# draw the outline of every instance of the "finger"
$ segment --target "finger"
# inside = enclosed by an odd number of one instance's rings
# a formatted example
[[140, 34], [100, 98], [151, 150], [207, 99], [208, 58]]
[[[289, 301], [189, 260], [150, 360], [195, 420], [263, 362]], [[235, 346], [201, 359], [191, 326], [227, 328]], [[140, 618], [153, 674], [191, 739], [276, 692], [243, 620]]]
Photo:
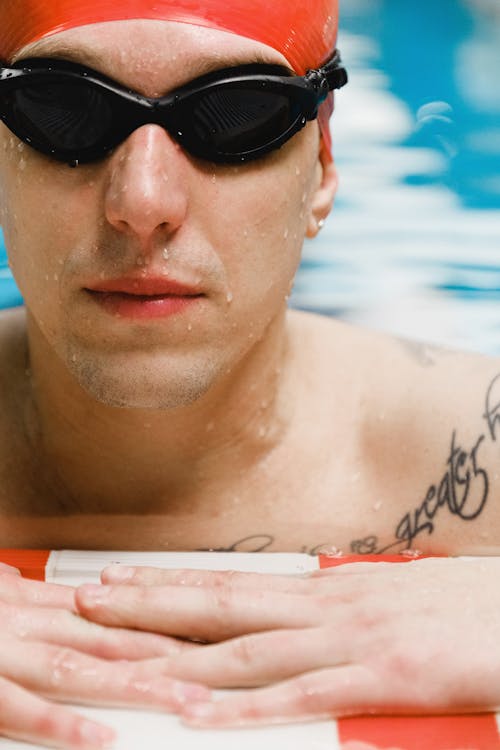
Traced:
[[231, 688], [256, 687], [278, 682], [319, 669], [349, 663], [352, 656], [349, 642], [343, 644], [338, 637], [326, 636], [323, 628], [309, 628], [304, 630], [294, 631], [276, 631], [246, 636], [216, 644], [202, 647], [202, 651], [186, 652], [170, 658], [168, 670], [170, 676], [207, 685], [213, 688]]
[[148, 659], [168, 656], [196, 648], [194, 644], [165, 636], [117, 628], [108, 628], [89, 621], [66, 610], [48, 608], [24, 607], [8, 604], [0, 604], [0, 612], [3, 636], [13, 636], [29, 641], [35, 641], [70, 647], [87, 654], [110, 660], [125, 659], [130, 661]]
[[59, 748], [75, 750], [101, 750], [110, 746], [115, 737], [113, 730], [77, 715], [65, 708], [51, 703], [30, 693], [18, 685], [0, 677], [0, 734], [8, 738]]
[[356, 665], [350, 665], [331, 669], [316, 671], [270, 687], [242, 691], [217, 701], [186, 705], [182, 713], [183, 721], [192, 726], [214, 728], [295, 722], [331, 718], [348, 715], [354, 715], [370, 711], [379, 703], [377, 696], [379, 689], [374, 675], [366, 668]]
[[74, 596], [75, 588], [58, 584], [52, 584], [29, 580], [16, 575], [0, 570], [0, 600], [4, 602], [32, 605], [39, 607], [53, 607], [75, 611]]
[[75, 600], [78, 610], [88, 619], [107, 625], [134, 628], [186, 638], [207, 641], [218, 641], [248, 633], [285, 628], [290, 629], [306, 627], [320, 621], [321, 607], [315, 599], [294, 594], [269, 591], [239, 590], [226, 586], [210, 587], [140, 586], [101, 586], [85, 585], [76, 590]]
[[127, 567], [119, 564], [115, 564], [103, 569], [101, 579], [104, 584], [150, 585], [160, 585], [198, 587], [211, 587], [226, 586], [241, 589], [248, 589], [269, 590], [296, 593], [308, 593], [310, 589], [304, 576], [286, 576], [252, 573], [242, 573], [235, 571], [210, 571], [186, 569], [169, 570], [151, 567]]
[[12, 566], [5, 563], [0, 563], [0, 574], [4, 574], [2, 573], [13, 575], [21, 576], [21, 571], [17, 568]]
[[111, 662], [86, 655], [69, 648], [36, 643], [24, 643], [14, 640], [10, 642], [3, 640], [0, 650], [0, 674], [33, 692], [60, 701], [119, 707], [157, 708], [163, 711], [178, 711], [187, 700], [195, 700], [198, 695], [203, 701], [211, 694], [206, 688], [174, 680], [165, 676], [166, 668], [165, 660], [156, 660], [145, 662]]

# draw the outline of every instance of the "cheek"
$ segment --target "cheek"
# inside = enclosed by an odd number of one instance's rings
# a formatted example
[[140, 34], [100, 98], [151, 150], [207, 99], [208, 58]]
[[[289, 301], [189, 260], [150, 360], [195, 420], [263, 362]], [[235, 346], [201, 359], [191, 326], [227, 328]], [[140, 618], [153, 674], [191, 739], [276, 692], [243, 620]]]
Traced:
[[257, 304], [269, 297], [283, 304], [290, 290], [301, 256], [301, 252], [311, 204], [313, 185], [313, 171], [296, 158], [284, 167], [276, 159], [276, 166], [257, 167], [246, 170], [239, 169], [226, 179], [217, 179], [213, 200], [206, 202], [207, 211], [220, 219], [216, 222], [217, 236], [212, 238], [212, 243], [221, 256], [236, 298], [239, 291], [248, 301], [248, 305]]
[[8, 152], [7, 157], [0, 165], [0, 175], [2, 211], [2, 223], [11, 269], [28, 307], [39, 317], [47, 322], [57, 314], [61, 274], [68, 253], [82, 240], [84, 231], [89, 222], [82, 220], [85, 214], [85, 199], [81, 189], [73, 192], [66, 175], [61, 167], [47, 167], [47, 162], [17, 149]]

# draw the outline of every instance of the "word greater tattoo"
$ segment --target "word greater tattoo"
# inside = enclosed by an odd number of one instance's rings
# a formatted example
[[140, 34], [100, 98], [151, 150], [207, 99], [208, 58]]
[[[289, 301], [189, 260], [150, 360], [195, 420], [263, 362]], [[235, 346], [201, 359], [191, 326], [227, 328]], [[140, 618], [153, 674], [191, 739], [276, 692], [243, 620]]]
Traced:
[[435, 518], [440, 510], [446, 508], [450, 513], [467, 522], [477, 519], [484, 509], [488, 499], [490, 486], [488, 474], [485, 468], [480, 465], [480, 448], [486, 441], [497, 442], [497, 434], [500, 427], [500, 372], [491, 382], [487, 390], [483, 417], [487, 426], [487, 432], [481, 434], [471, 448], [465, 449], [457, 443], [456, 430], [452, 434], [449, 454], [444, 472], [439, 481], [429, 487], [423, 499], [415, 509], [405, 514], [396, 527], [394, 537], [395, 541], [388, 545], [381, 546], [378, 537], [373, 535], [351, 542], [351, 551], [356, 554], [380, 554], [397, 547], [402, 549], [411, 547], [416, 537], [425, 532], [432, 534], [435, 527]]

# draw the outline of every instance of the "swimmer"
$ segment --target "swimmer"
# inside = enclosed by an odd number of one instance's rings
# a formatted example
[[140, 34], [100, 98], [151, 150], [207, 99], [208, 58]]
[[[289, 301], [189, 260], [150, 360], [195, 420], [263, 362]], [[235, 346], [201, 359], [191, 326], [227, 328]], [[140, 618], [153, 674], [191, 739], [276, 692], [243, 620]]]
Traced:
[[[113, 741], [109, 730], [70, 711], [62, 702], [151, 707], [177, 712], [193, 726], [217, 727], [361, 713], [485, 711], [500, 708], [500, 559], [500, 361], [486, 357], [436, 350], [287, 308], [304, 238], [315, 238], [330, 212], [338, 183], [327, 127], [335, 92], [347, 82], [341, 55], [336, 51], [337, 9], [335, 0], [234, 0], [58, 0], [3, 0], [0, 11], [0, 213], [10, 264], [26, 305], [0, 317], [0, 476], [0, 547], [113, 550], [316, 552], [326, 546], [363, 555], [417, 549], [429, 555], [487, 555], [481, 560], [432, 559], [392, 566], [358, 564], [302, 578], [114, 569], [103, 571], [102, 586], [77, 589], [25, 581], [5, 566], [0, 574], [0, 734], [63, 748], [98, 749]], [[215, 704], [212, 688], [244, 688]]]

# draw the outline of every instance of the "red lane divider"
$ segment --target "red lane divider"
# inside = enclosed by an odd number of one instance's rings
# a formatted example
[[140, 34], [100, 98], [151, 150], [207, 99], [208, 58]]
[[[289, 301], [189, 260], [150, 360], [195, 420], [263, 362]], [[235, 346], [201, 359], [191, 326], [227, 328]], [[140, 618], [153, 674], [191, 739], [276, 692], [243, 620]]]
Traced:
[[319, 565], [321, 569], [324, 569], [352, 563], [377, 563], [384, 562], [407, 563], [422, 559], [445, 557], [441, 555], [425, 555], [416, 553], [411, 555], [406, 554], [378, 555], [333, 555], [319, 554]]
[[338, 730], [341, 746], [346, 745], [348, 750], [350, 742], [355, 747], [356, 743], [362, 743], [375, 750], [500, 750], [500, 738], [494, 713], [461, 716], [383, 717], [358, 717], [338, 720]]
[[0, 549], [0, 562], [13, 566], [19, 569], [23, 577], [34, 580], [45, 581], [45, 570], [49, 558], [50, 552], [45, 550], [30, 550]]

